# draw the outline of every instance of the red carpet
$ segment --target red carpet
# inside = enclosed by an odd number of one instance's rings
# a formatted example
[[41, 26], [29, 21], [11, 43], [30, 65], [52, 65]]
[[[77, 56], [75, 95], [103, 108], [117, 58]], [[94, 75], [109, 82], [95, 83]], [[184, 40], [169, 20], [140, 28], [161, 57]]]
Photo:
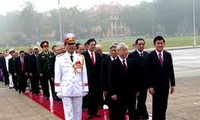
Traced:
[[[38, 103], [51, 112], [59, 117], [64, 120], [64, 113], [62, 104], [56, 101], [53, 101], [50, 97], [50, 100], [45, 100], [45, 99], [42, 95], [42, 94], [37, 95], [39, 96], [34, 95], [33, 96], [31, 92], [26, 92], [25, 95], [34, 101]], [[99, 113], [102, 117], [94, 118], [90, 120], [106, 120], [110, 119], [108, 117], [108, 110], [105, 110], [101, 109], [100, 108]], [[83, 112], [82, 120], [86, 120], [87, 114], [86, 112]]]
[[[30, 92], [26, 92], [25, 95], [34, 101], [38, 103], [45, 108], [51, 112], [59, 117], [64, 120], [64, 113], [62, 104], [56, 101], [53, 101], [53, 100], [51, 97], [50, 100], [45, 100], [45, 99], [42, 94], [37, 95], [39, 96], [34, 95]], [[108, 110], [106, 109], [102, 110], [104, 109], [100, 109], [98, 113], [99, 115], [100, 113], [101, 117], [90, 119], [91, 120], [109, 120], [108, 115]], [[87, 114], [88, 113], [84, 112], [83, 111], [82, 120], [87, 120]], [[151, 116], [150, 119], [148, 120], [151, 120]]]

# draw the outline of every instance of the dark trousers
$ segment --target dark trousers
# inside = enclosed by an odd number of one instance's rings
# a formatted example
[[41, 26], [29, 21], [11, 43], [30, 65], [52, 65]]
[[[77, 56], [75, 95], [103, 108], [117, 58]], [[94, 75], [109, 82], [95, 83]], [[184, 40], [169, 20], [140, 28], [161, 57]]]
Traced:
[[125, 118], [127, 110], [128, 110], [129, 120], [138, 120], [138, 116], [135, 108], [136, 102], [136, 98], [134, 99], [118, 100], [117, 101], [113, 100], [111, 100], [111, 119], [109, 120], [126, 120]]
[[139, 96], [137, 98], [138, 101], [137, 106], [137, 111], [138, 115], [142, 117], [143, 118], [148, 118], [148, 114], [146, 105], [147, 93], [147, 88], [142, 88], [139, 92]]
[[82, 108], [84, 109], [88, 108], [88, 95], [87, 95], [83, 97], [83, 101]]
[[15, 77], [13, 73], [12, 76], [14, 87], [17, 92], [18, 89], [18, 80], [16, 75]]
[[[111, 112], [113, 111], [111, 110], [115, 108], [113, 108], [114, 101], [112, 101], [111, 97], [110, 92], [107, 92], [107, 95], [105, 96], [104, 103], [105, 101], [104, 105], [105, 103], [108, 107], [109, 113], [109, 120], [115, 120], [112, 116], [112, 114], [115, 114]], [[114, 106], [116, 106], [115, 104]]]
[[99, 99], [100, 99], [102, 94], [101, 94], [100, 90], [98, 91], [99, 90], [95, 91], [89, 92], [88, 97], [88, 115], [94, 116], [95, 115], [98, 113]]
[[110, 100], [108, 103], [110, 104], [108, 104], [109, 110], [109, 119], [112, 120], [120, 120], [119, 118], [119, 114], [120, 115], [118, 110], [120, 109], [119, 104], [118, 106], [119, 102], [114, 100]]
[[155, 92], [153, 96], [153, 120], [166, 120], [166, 113], [168, 101], [169, 89], [163, 88], [155, 88], [154, 90]]
[[34, 75], [30, 78], [31, 80], [31, 88], [33, 93], [35, 94], [39, 94], [39, 75], [37, 74], [32, 74]]
[[25, 92], [27, 84], [26, 77], [24, 72], [20, 72], [18, 76], [18, 80], [19, 92], [20, 94], [21, 92], [24, 93]]
[[56, 95], [55, 93], [54, 82], [54, 81], [50, 79], [52, 78], [45, 76], [43, 76], [43, 78], [41, 80], [42, 87], [43, 93], [44, 96], [49, 98], [50, 97], [49, 88], [49, 83], [50, 83], [52, 95], [53, 99]]
[[4, 80], [6, 86], [7, 85], [9, 84], [9, 76], [5, 75], [4, 77], [5, 81]]

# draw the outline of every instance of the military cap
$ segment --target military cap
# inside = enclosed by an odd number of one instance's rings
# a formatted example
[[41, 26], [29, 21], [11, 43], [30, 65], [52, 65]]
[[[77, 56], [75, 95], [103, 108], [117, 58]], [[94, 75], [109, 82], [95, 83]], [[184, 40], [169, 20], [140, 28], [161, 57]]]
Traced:
[[64, 43], [75, 43], [76, 36], [74, 35], [76, 34], [70, 33], [69, 33], [65, 35], [64, 38]]
[[45, 46], [49, 46], [49, 45], [48, 41], [42, 41], [40, 45], [41, 49], [42, 48]]

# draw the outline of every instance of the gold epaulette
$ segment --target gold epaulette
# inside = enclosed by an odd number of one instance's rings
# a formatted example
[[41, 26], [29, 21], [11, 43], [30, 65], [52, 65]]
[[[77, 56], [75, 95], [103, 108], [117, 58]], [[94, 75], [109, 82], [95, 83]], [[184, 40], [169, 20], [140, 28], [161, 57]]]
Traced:
[[63, 56], [64, 54], [65, 53], [60, 53], [62, 54], [57, 55], [57, 57]]
[[84, 59], [85, 59], [84, 55], [83, 55], [79, 53], [77, 54]]

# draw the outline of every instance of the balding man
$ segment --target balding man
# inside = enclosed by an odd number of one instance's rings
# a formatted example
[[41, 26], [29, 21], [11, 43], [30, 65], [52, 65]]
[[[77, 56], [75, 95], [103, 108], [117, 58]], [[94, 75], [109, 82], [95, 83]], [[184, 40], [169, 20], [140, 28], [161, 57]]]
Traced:
[[128, 46], [124, 43], [119, 43], [117, 46], [118, 58], [112, 61], [110, 67], [110, 81], [109, 88], [111, 96], [112, 113], [113, 120], [125, 120], [125, 115], [127, 110], [128, 110], [129, 120], [138, 120], [135, 107], [136, 101], [136, 94], [137, 96], [139, 90], [138, 85], [139, 71], [139, 67], [137, 62], [131, 59], [127, 58], [128, 52]]

